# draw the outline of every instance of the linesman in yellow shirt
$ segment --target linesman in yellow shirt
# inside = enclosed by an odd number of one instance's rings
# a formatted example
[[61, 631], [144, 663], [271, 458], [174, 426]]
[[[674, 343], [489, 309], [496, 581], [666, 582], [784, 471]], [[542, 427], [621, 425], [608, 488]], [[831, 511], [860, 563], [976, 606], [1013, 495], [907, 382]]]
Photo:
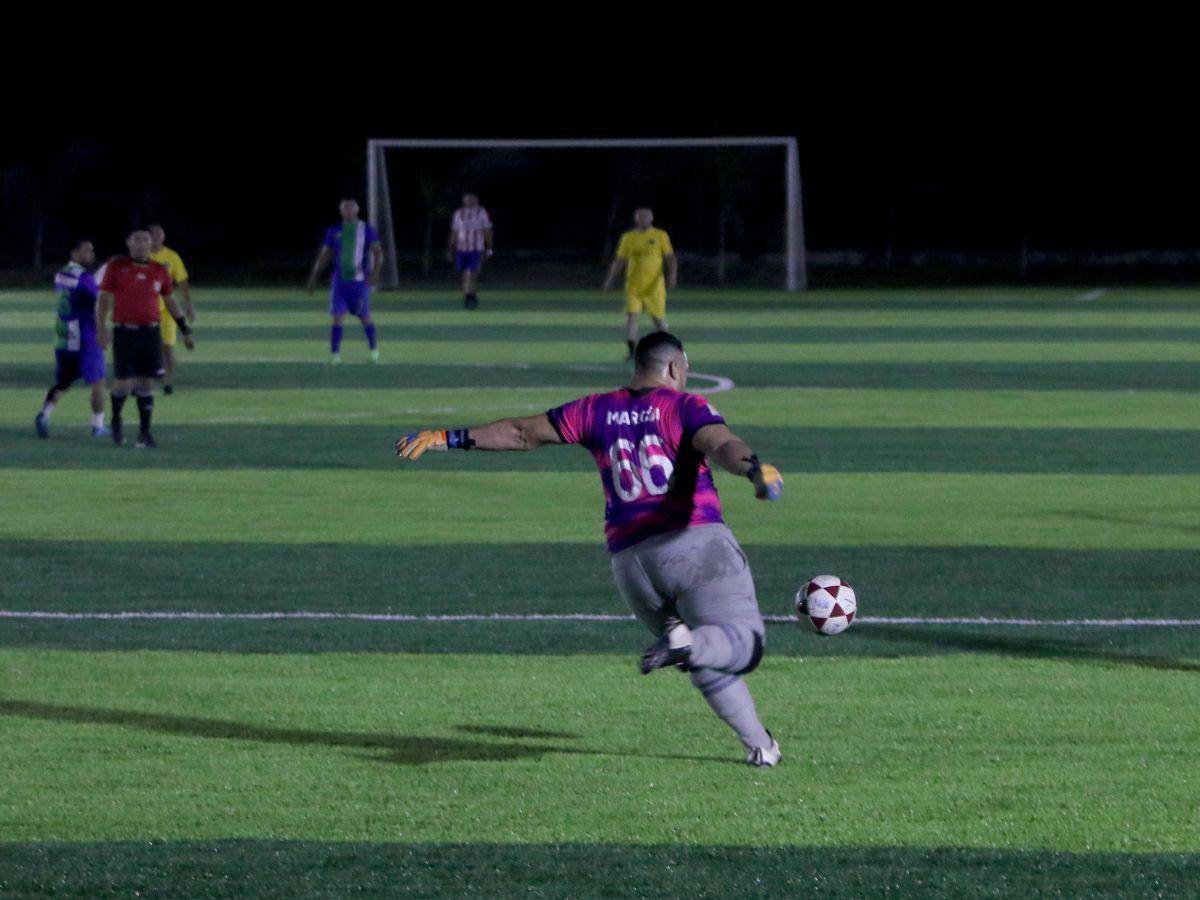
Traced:
[[[177, 252], [165, 246], [165, 231], [161, 225], [153, 224], [148, 228], [152, 241], [150, 258], [166, 266], [177, 291], [182, 294], [184, 311], [188, 323], [195, 322], [196, 315], [190, 292], [190, 286], [188, 273], [181, 258]], [[164, 302], [160, 296], [160, 330], [163, 344], [164, 380], [163, 392], [168, 395], [174, 393], [175, 347], [177, 336], [177, 327]]]
[[[667, 289], [675, 290], [678, 280], [678, 264], [668, 233], [653, 226], [653, 212], [648, 208], [640, 208], [634, 211], [635, 228], [623, 234], [602, 289], [608, 291], [621, 271], [625, 269], [627, 343], [631, 360], [638, 337], [638, 318], [643, 310], [649, 313], [657, 331], [669, 331], [665, 311]], [[664, 262], [668, 271], [664, 279]]]

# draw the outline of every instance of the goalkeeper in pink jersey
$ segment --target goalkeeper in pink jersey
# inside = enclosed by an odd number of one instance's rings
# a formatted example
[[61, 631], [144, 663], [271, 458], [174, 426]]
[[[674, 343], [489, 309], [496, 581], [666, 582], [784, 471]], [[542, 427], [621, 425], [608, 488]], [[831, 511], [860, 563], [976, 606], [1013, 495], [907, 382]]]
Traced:
[[707, 460], [750, 480], [759, 499], [778, 500], [784, 483], [776, 467], [761, 463], [748, 445], [734, 434], [704, 397], [684, 392], [689, 364], [680, 340], [665, 331], [644, 336], [635, 349], [635, 373], [627, 388], [581, 398], [533, 417], [504, 419], [481, 427], [423, 431], [397, 441], [396, 454], [413, 461], [429, 450], [532, 450], [547, 444], [580, 444], [591, 452], [599, 469], [606, 500], [605, 531], [616, 585], [638, 618], [659, 637], [642, 655], [641, 673], [673, 665], [687, 672], [714, 712], [731, 727], [748, 750], [748, 764], [773, 767], [782, 757], [778, 744], [760, 722], [752, 697], [742, 677], [757, 668], [763, 652], [764, 626], [746, 556], [722, 518], [720, 503]]

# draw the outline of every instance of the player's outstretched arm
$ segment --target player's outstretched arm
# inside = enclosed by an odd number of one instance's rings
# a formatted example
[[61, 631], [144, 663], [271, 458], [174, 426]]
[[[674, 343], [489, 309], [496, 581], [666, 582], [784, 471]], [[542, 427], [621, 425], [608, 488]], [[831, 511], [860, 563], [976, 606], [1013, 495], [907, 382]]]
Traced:
[[543, 413], [536, 416], [504, 419], [474, 428], [428, 430], [408, 435], [396, 442], [395, 453], [404, 459], [415, 460], [428, 451], [444, 451], [449, 449], [499, 451], [529, 451], [544, 445], [562, 443], [562, 439], [551, 424], [547, 415]]
[[748, 478], [754, 486], [756, 498], [766, 500], [777, 500], [782, 493], [783, 479], [778, 469], [774, 465], [760, 463], [757, 456], [750, 447], [724, 424], [710, 424], [699, 429], [693, 439], [693, 447], [733, 474]]

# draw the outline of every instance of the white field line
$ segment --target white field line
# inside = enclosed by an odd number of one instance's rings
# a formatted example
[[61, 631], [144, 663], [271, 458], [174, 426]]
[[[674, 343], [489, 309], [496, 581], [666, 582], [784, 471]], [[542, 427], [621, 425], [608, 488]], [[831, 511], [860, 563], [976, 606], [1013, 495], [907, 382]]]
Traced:
[[[285, 611], [236, 613], [231, 612], [146, 611], [96, 612], [81, 613], [45, 611], [0, 610], [0, 619], [87, 621], [167, 620], [195, 621], [328, 620], [409, 623], [470, 622], [632, 622], [637, 620], [631, 615], [574, 613], [520, 614], [404, 614]], [[1140, 627], [1175, 628], [1200, 627], [1200, 619], [1123, 618], [1119, 619], [1058, 619], [967, 617], [861, 617], [855, 620], [865, 624], [890, 625], [960, 625], [1050, 627], [1103, 627], [1107, 628]], [[768, 615], [763, 620], [773, 623], [795, 622], [792, 616]]]
[[1086, 292], [1078, 296], [1077, 299], [1083, 301], [1094, 301], [1106, 295], [1111, 292], [1111, 289], [1103, 288]]

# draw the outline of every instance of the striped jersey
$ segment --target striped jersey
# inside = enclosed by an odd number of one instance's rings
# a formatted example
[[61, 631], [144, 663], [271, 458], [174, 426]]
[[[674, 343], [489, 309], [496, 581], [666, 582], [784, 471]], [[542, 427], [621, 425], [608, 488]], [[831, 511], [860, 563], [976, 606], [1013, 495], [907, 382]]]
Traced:
[[703, 396], [662, 388], [636, 390], [625, 389], [584, 397], [548, 411], [549, 420], [564, 443], [580, 444], [591, 452], [600, 472], [605, 498], [605, 531], [609, 553], [615, 553], [655, 535], [723, 521], [720, 501], [705, 457], [691, 444], [698, 429], [725, 421]]
[[485, 231], [493, 227], [487, 210], [480, 205], [474, 208], [462, 207], [455, 211], [452, 218], [451, 228], [454, 233], [455, 250], [459, 252], [468, 252], [481, 251], [485, 249]]
[[54, 283], [58, 293], [55, 348], [63, 350], [77, 352], [96, 348], [95, 306], [99, 289], [93, 276], [81, 265], [71, 262], [57, 272]]
[[334, 283], [345, 282], [364, 282], [370, 269], [370, 247], [380, 241], [375, 229], [368, 223], [356, 219], [348, 222], [344, 221], [328, 229], [323, 245], [333, 251], [334, 263], [332, 277]]

